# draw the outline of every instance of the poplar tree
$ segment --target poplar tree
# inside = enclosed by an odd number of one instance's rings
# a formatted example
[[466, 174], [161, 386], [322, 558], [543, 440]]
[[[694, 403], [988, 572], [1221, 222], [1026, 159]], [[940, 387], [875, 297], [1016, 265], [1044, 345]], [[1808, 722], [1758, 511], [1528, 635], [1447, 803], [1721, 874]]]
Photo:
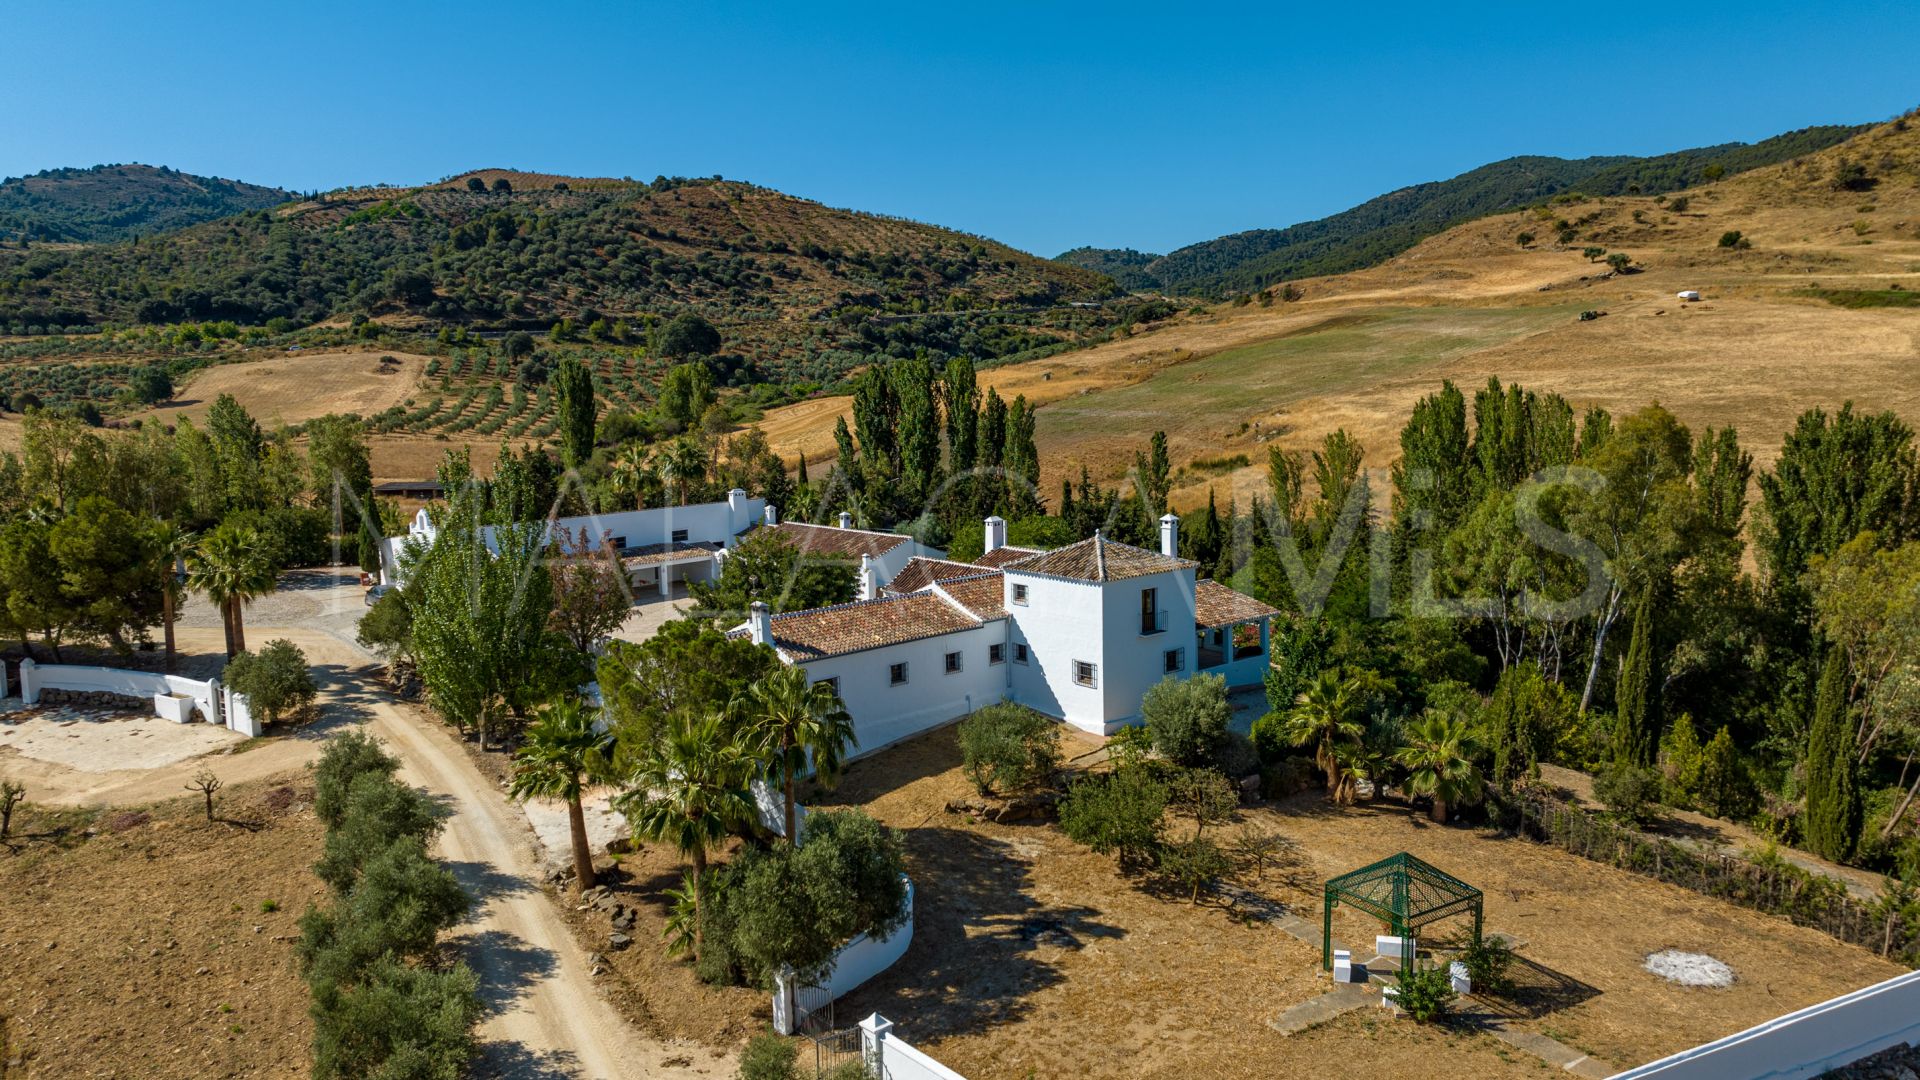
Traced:
[[1856, 781], [1857, 751], [1854, 729], [1847, 708], [1847, 665], [1841, 650], [1834, 648], [1829, 651], [1818, 685], [1808, 744], [1805, 781], [1806, 802], [1804, 830], [1809, 848], [1824, 858], [1842, 862], [1852, 855], [1860, 835], [1863, 812], [1861, 797]]

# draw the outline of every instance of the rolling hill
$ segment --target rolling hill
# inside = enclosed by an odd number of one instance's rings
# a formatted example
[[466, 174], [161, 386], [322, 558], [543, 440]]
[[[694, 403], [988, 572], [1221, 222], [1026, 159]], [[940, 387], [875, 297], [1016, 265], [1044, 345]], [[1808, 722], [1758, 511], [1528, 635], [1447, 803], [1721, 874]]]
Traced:
[[[1369, 469], [1390, 464], [1411, 405], [1448, 378], [1469, 391], [1494, 376], [1624, 414], [1657, 400], [1694, 428], [1731, 425], [1764, 466], [1801, 411], [1848, 401], [1920, 423], [1920, 381], [1913, 376], [1920, 324], [1920, 215], [1920, 113], [1880, 124], [1827, 148], [1686, 190], [1685, 195], [1572, 196], [1563, 202], [1478, 218], [1439, 233], [1370, 268], [1294, 281], [1297, 299], [1287, 301], [1270, 290], [1251, 304], [1209, 305], [1086, 349], [982, 372], [982, 382], [1038, 403], [1043, 492], [1086, 467], [1108, 483], [1123, 477], [1150, 430], [1167, 431], [1175, 472], [1174, 503], [1183, 508], [1262, 495], [1267, 445], [1312, 450], [1326, 433], [1344, 427], [1366, 447]], [[833, 420], [848, 409], [847, 399], [822, 397], [770, 411], [761, 427], [783, 455], [831, 453]], [[1629, 257], [1632, 272], [1619, 273], [1583, 253], [1590, 246]], [[1704, 301], [1682, 304], [1680, 290], [1699, 290]]]
[[402, 327], [547, 330], [559, 321], [644, 324], [690, 311], [720, 326], [728, 351], [784, 368], [787, 375], [826, 379], [873, 354], [998, 357], [1063, 345], [1109, 320], [1099, 312], [1066, 307], [1117, 293], [1105, 275], [1028, 255], [987, 239], [910, 221], [840, 210], [753, 185], [717, 179], [587, 180], [487, 169], [423, 187], [343, 191], [131, 242], [69, 250], [0, 250], [0, 326], [58, 327], [216, 320], [256, 326], [280, 319], [296, 326], [364, 316]]
[[118, 241], [175, 230], [244, 212], [278, 205], [296, 197], [291, 191], [139, 164], [114, 164], [85, 168], [62, 168], [0, 181], [0, 240], [93, 243]]
[[1250, 230], [1199, 243], [1157, 256], [1126, 249], [1079, 248], [1060, 254], [1059, 260], [1107, 273], [1129, 289], [1158, 289], [1178, 294], [1215, 296], [1254, 290], [1301, 277], [1340, 273], [1375, 265], [1452, 226], [1484, 216], [1540, 203], [1559, 195], [1576, 192], [1591, 196], [1664, 193], [1784, 161], [1831, 146], [1866, 129], [1862, 126], [1808, 127], [1753, 144], [1731, 143], [1649, 157], [1609, 156], [1574, 160], [1528, 155], [1491, 163], [1448, 180], [1420, 184], [1388, 193], [1335, 215], [1281, 229]]

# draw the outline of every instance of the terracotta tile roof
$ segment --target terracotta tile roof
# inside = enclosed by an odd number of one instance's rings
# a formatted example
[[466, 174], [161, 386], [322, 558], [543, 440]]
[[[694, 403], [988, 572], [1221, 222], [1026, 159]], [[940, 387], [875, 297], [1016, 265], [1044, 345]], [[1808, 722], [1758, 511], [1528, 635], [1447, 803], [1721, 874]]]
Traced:
[[1119, 580], [1184, 568], [1197, 568], [1198, 562], [1168, 557], [1157, 552], [1109, 540], [1098, 533], [1092, 538], [1025, 559], [1005, 564], [1007, 570], [1094, 582]]
[[990, 621], [1006, 617], [1005, 602], [1004, 575], [997, 571], [944, 580], [938, 583], [937, 588], [983, 621]]
[[[878, 557], [910, 541], [911, 537], [900, 534], [783, 521], [770, 528], [805, 555], [858, 561], [862, 553]], [[757, 526], [755, 530], [769, 526]]]
[[885, 591], [896, 594], [904, 594], [918, 591], [935, 582], [960, 577], [977, 576], [983, 572], [981, 567], [968, 563], [914, 556], [891, 581], [886, 584]]
[[[775, 645], [797, 662], [821, 659], [978, 627], [983, 621], [972, 617], [944, 597], [930, 591], [773, 615], [772, 630]], [[747, 637], [749, 632], [744, 625], [729, 631], [728, 637]]]
[[1253, 619], [1281, 615], [1280, 611], [1246, 595], [1210, 579], [1203, 579], [1196, 583], [1195, 596], [1196, 626], [1203, 628], [1212, 628]]
[[1009, 546], [1003, 546], [985, 554], [976, 561], [974, 565], [998, 569], [1010, 563], [1020, 561], [1036, 555], [1045, 554], [1041, 549]]
[[715, 542], [700, 541], [696, 542], [671, 542], [624, 548], [620, 550], [619, 557], [622, 563], [630, 567], [667, 562], [686, 554], [711, 554], [722, 550], [723, 545]]

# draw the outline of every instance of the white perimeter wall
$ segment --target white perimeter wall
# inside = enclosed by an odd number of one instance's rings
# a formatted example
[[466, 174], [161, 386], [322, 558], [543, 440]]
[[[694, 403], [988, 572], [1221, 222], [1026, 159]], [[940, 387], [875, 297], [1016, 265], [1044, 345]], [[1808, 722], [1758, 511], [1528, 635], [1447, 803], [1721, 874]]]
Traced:
[[966, 1080], [963, 1076], [907, 1043], [894, 1032], [892, 1023], [876, 1012], [860, 1022], [863, 1058], [870, 1073], [886, 1080]]
[[192, 699], [195, 710], [204, 722], [219, 723], [249, 736], [259, 736], [261, 726], [252, 718], [246, 697], [222, 688], [217, 680], [196, 680], [173, 675], [84, 665], [38, 664], [28, 659], [21, 664], [21, 698], [27, 704], [36, 704], [40, 691], [50, 689], [80, 692], [106, 692], [132, 698], [151, 698], [158, 694], [179, 694]]
[[[960, 717], [1006, 696], [1006, 664], [989, 664], [989, 644], [1004, 641], [1005, 622], [992, 621], [975, 628], [803, 663], [812, 682], [838, 677], [840, 696], [854, 722], [856, 743], [849, 757], [862, 756]], [[908, 683], [896, 686], [890, 682], [891, 664], [908, 663]], [[945, 671], [946, 653], [961, 652], [962, 671], [950, 674]]]
[[1729, 1077], [1756, 1080], [1804, 1080], [1903, 1042], [1920, 1041], [1920, 972], [1913, 972], [1809, 1007], [1732, 1035], [1618, 1074], [1612, 1080], [1724, 1080]]

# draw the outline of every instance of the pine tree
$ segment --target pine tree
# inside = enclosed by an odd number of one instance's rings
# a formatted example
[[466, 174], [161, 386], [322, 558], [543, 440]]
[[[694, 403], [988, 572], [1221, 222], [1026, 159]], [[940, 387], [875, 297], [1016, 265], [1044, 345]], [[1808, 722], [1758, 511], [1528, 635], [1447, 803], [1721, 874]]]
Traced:
[[1847, 707], [1847, 664], [1839, 648], [1831, 649], [1818, 684], [1806, 759], [1806, 804], [1804, 829], [1808, 845], [1817, 855], [1836, 861], [1845, 861], [1853, 852], [1861, 831], [1862, 803], [1856, 780], [1856, 747], [1854, 726]]
[[1653, 763], [1659, 728], [1657, 711], [1658, 695], [1654, 679], [1653, 607], [1651, 590], [1644, 594], [1636, 611], [1629, 646], [1617, 685], [1614, 748], [1615, 762], [1645, 767]]

